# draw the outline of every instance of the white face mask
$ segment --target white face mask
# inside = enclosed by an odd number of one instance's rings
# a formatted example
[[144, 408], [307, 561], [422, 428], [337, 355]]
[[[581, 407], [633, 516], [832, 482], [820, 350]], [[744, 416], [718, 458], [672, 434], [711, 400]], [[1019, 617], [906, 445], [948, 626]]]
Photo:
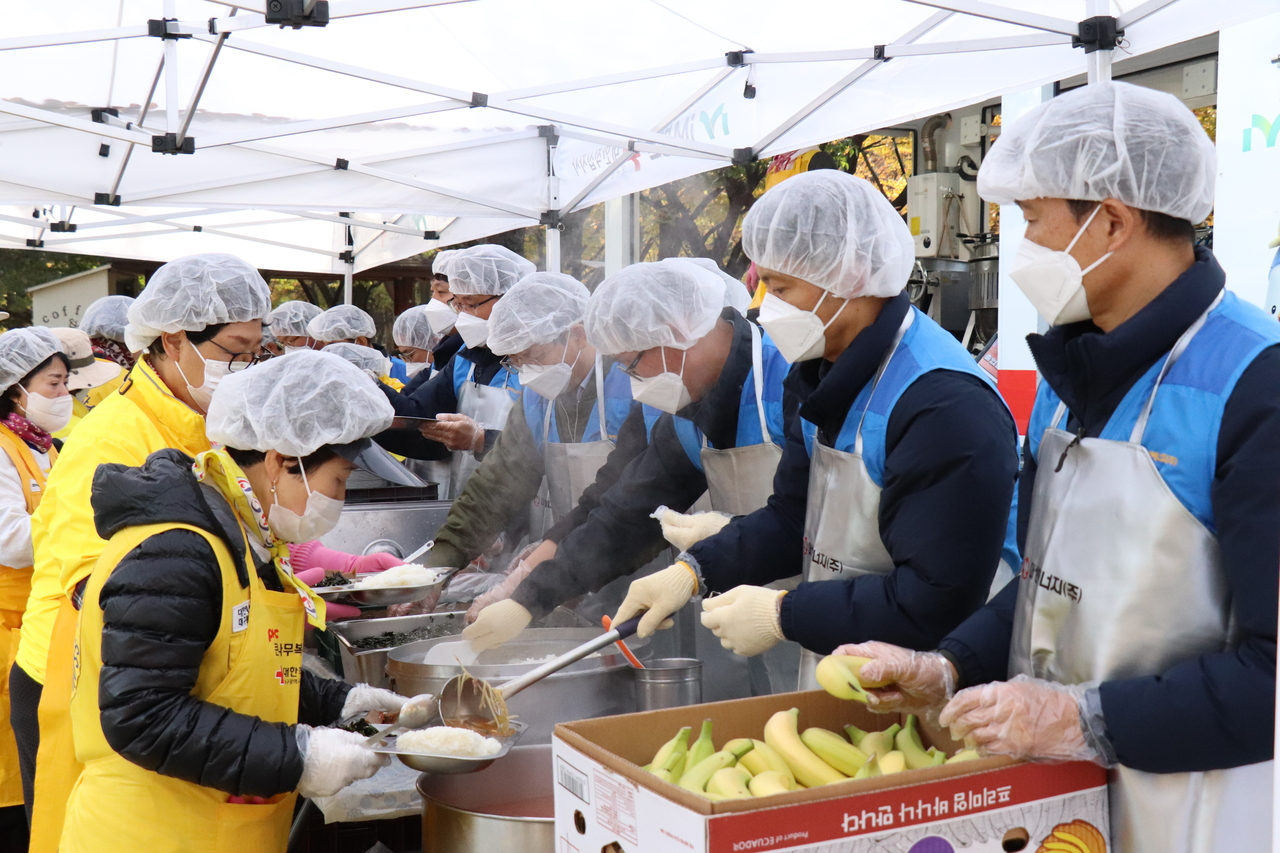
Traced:
[[572, 371], [578, 360], [577, 356], [572, 364], [563, 362], [563, 358], [567, 356], [568, 344], [567, 341], [565, 351], [560, 362], [550, 365], [526, 365], [519, 368], [519, 379], [522, 386], [531, 390], [548, 400], [553, 400], [561, 394], [570, 383], [572, 376]]
[[674, 415], [692, 402], [691, 395], [683, 382], [684, 352], [682, 354], [680, 373], [664, 372], [654, 377], [646, 378], [630, 377], [633, 401], [649, 405], [664, 412]]
[[829, 293], [825, 290], [814, 308], [808, 311], [797, 308], [771, 293], [766, 292], [760, 308], [759, 321], [787, 362], [794, 363], [821, 357], [825, 351], [825, 331], [849, 303], [847, 299], [825, 325], [815, 312]]
[[422, 371], [430, 368], [430, 364], [426, 362], [406, 362], [405, 369], [408, 376], [412, 378]]
[[197, 387], [192, 386], [182, 370], [180, 363], [175, 359], [175, 363], [194, 402], [202, 411], [207, 413], [212, 396], [222, 379], [231, 373], [229, 362], [218, 360], [211, 361], [205, 358], [194, 344], [191, 344], [193, 350], [204, 366], [204, 379], [202, 385]]
[[1082, 280], [1084, 275], [1095, 269], [1112, 255], [1110, 251], [1083, 270], [1070, 252], [1100, 210], [1099, 204], [1079, 229], [1064, 251], [1055, 251], [1040, 245], [1024, 237], [1012, 265], [1009, 275], [1040, 314], [1053, 326], [1079, 322], [1091, 317]]
[[470, 314], [462, 313], [457, 315], [454, 326], [468, 348], [474, 348], [482, 346], [487, 342], [488, 330], [488, 321]]
[[26, 392], [25, 416], [32, 424], [48, 433], [56, 433], [65, 428], [70, 421], [73, 410], [73, 398], [69, 395], [52, 398], [46, 397], [36, 392]]
[[319, 539], [332, 530], [338, 524], [343, 508], [344, 502], [310, 490], [305, 471], [298, 460], [303, 480], [308, 492], [307, 506], [302, 516], [278, 503], [273, 490], [273, 502], [268, 514], [268, 525], [275, 537], [288, 543], [303, 543]]
[[436, 299], [431, 299], [425, 304], [424, 314], [433, 333], [441, 335], [454, 326], [459, 315], [445, 303]]
[[281, 345], [285, 355], [309, 349], [310, 347], [299, 346]]

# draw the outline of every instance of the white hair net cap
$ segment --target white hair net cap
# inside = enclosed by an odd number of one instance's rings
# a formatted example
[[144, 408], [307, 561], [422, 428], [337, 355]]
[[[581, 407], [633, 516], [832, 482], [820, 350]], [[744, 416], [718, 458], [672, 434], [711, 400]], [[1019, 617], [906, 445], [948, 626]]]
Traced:
[[366, 371], [379, 378], [388, 375], [390, 367], [390, 360], [380, 352], [374, 348], [346, 342], [337, 342], [326, 345], [322, 351], [339, 357]]
[[319, 342], [329, 342], [351, 340], [361, 336], [371, 339], [376, 336], [376, 325], [372, 317], [366, 312], [353, 305], [343, 304], [327, 309], [309, 321], [306, 327], [306, 333]]
[[535, 264], [500, 245], [486, 244], [458, 250], [446, 260], [446, 267], [451, 293], [455, 295], [502, 295], [521, 279], [535, 272]]
[[439, 342], [442, 336], [433, 332], [428, 319], [425, 305], [418, 305], [410, 308], [397, 317], [393, 325], [392, 335], [395, 345], [399, 347], [409, 347], [431, 351]]
[[451, 258], [457, 254], [459, 250], [455, 249], [446, 249], [438, 252], [435, 256], [432, 262], [432, 272], [433, 276], [444, 276], [447, 280], [450, 274], [448, 266]]
[[584, 321], [589, 341], [604, 354], [641, 351], [661, 346], [686, 350], [711, 331], [725, 304], [725, 282], [723, 277], [683, 259], [669, 259], [657, 262], [633, 264], [601, 282], [589, 300]]
[[716, 262], [708, 258], [683, 258], [670, 260], [693, 264], [700, 268], [714, 273], [725, 281], [725, 292], [724, 303], [725, 307], [732, 307], [745, 315], [751, 303], [752, 295], [746, 288], [745, 284], [721, 269]]
[[749, 211], [743, 222], [743, 246], [746, 254], [760, 267], [794, 276], [844, 299], [868, 296], [891, 297], [902, 291], [909, 278], [915, 257], [914, 242], [903, 219], [888, 200], [868, 182], [845, 172], [821, 170], [794, 176], [765, 193]]
[[239, 258], [229, 254], [209, 253], [183, 257], [165, 264], [156, 271], [128, 310], [125, 343], [132, 352], [141, 352], [163, 333], [204, 330], [207, 326], [265, 319], [270, 312], [271, 304], [269, 287], [258, 270]]
[[91, 337], [103, 338], [123, 343], [127, 321], [127, 314], [130, 307], [135, 301], [133, 297], [122, 295], [110, 295], [94, 301], [85, 311], [78, 327]]
[[226, 376], [215, 390], [206, 419], [206, 431], [210, 440], [236, 449], [262, 451], [274, 450], [287, 456], [304, 457], [327, 445], [345, 445], [374, 435], [389, 427], [395, 414], [385, 395], [358, 368], [334, 354], [307, 349], [296, 352]]
[[272, 332], [277, 338], [281, 336], [292, 337], [308, 336], [307, 326], [310, 321], [322, 313], [322, 309], [318, 306], [308, 302], [295, 300], [283, 303], [271, 311], [268, 320]]
[[0, 391], [6, 390], [16, 384], [36, 367], [56, 353], [63, 352], [62, 344], [48, 328], [38, 326], [10, 330], [0, 335]]
[[1174, 95], [1124, 83], [1085, 85], [1039, 106], [1006, 127], [981, 164], [977, 188], [981, 197], [1002, 204], [1038, 198], [1054, 198], [1099, 201], [1112, 197], [1132, 207], [1198, 223], [1207, 217], [1213, 208], [1217, 165], [1215, 147], [1193, 113]]
[[490, 316], [487, 345], [494, 354], [507, 355], [522, 352], [534, 345], [555, 341], [569, 331], [572, 326], [582, 323], [590, 293], [587, 288], [571, 276], [547, 272], [537, 272], [522, 279], [494, 307]]

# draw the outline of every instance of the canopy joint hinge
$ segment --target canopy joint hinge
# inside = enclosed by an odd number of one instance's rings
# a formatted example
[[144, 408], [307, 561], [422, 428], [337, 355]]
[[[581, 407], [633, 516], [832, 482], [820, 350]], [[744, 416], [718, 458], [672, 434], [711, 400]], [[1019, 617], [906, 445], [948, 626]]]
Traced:
[[339, 253], [338, 258], [341, 261], [348, 264], [354, 264], [354, 252], [350, 248]]
[[192, 225], [191, 228], [192, 232], [199, 233], [197, 232], [202, 232], [203, 228], [199, 225]]
[[121, 206], [121, 197], [117, 194], [113, 194], [97, 192], [94, 197], [94, 204], [101, 206]]
[[1113, 50], [1124, 35], [1124, 30], [1119, 28], [1117, 18], [1113, 16], [1095, 16], [1079, 22], [1077, 35], [1073, 37], [1072, 47], [1084, 47], [1086, 55], [1100, 50]]
[[873, 60], [884, 62], [888, 62], [893, 58], [886, 55], [887, 44], [879, 44], [873, 46]]
[[539, 221], [540, 225], [548, 227], [554, 227], [562, 231], [561, 211], [557, 209], [555, 210], [548, 210], [541, 213]]
[[26, 247], [31, 248], [43, 248], [45, 244], [43, 240], [28, 238], [26, 241]]
[[326, 27], [330, 21], [328, 0], [316, 0], [309, 11], [307, 12], [308, 0], [268, 0], [264, 15], [266, 24], [277, 24], [282, 28], [289, 27], [297, 30], [304, 26], [313, 27]]
[[77, 229], [77, 225], [66, 221], [52, 222], [49, 227], [50, 231], [57, 233], [74, 233]]
[[152, 152], [166, 154], [195, 154], [195, 138], [191, 136], [186, 136], [179, 145], [177, 134], [172, 132], [152, 136]]
[[487, 107], [489, 98], [488, 94], [479, 92], [473, 92], [470, 103], [471, 107]]
[[177, 24], [179, 19], [173, 18], [166, 18], [164, 19], [151, 19], [147, 21], [148, 29], [148, 37], [155, 37], [165, 40], [171, 40], [188, 39], [192, 37], [191, 34], [184, 34], [176, 32], [171, 32], [169, 28], [170, 23]]
[[334, 170], [348, 170], [349, 166], [349, 160], [342, 158], [338, 158], [335, 163]]
[[757, 157], [752, 147], [734, 148], [732, 158], [732, 164], [736, 166], [745, 165], [756, 160]]
[[432, 230], [423, 230], [423, 240], [436, 240], [440, 239], [440, 232]]
[[747, 54], [755, 53], [750, 48], [737, 51], [730, 51], [725, 53], [727, 67], [742, 67], [748, 64], [746, 57]]
[[559, 135], [554, 125], [540, 125], [538, 128], [538, 136], [547, 140], [548, 146], [554, 147], [558, 145]]

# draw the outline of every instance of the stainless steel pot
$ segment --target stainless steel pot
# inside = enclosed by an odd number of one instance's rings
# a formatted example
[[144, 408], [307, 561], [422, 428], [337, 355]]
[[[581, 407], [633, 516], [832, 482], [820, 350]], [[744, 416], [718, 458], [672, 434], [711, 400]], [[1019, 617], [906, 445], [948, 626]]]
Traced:
[[485, 770], [465, 775], [436, 775], [424, 773], [416, 783], [424, 802], [422, 837], [424, 853], [555, 853], [552, 757], [550, 745], [517, 746], [504, 758]]
[[[634, 712], [637, 708], [631, 667], [615, 646], [606, 648], [598, 657], [588, 658], [551, 675], [509, 700], [509, 711], [529, 727], [521, 742], [525, 744], [549, 744], [555, 723]], [[543, 628], [525, 630], [517, 640], [483, 653], [475, 665], [466, 666], [466, 671], [497, 686], [532, 670], [550, 656], [562, 654], [601, 634], [597, 629]], [[386, 668], [390, 688], [401, 695], [437, 694], [449, 679], [462, 673], [461, 665], [426, 665], [423, 660], [434, 645], [449, 642], [454, 638], [442, 638], [405, 645], [389, 652]], [[650, 655], [646, 640], [627, 643], [642, 662]], [[534, 663], [514, 663], [531, 659]]]

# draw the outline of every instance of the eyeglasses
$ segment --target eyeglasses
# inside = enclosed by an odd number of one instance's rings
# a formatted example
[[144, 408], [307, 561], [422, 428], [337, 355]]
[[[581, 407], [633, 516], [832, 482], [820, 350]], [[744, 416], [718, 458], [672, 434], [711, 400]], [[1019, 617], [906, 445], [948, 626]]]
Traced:
[[232, 372], [240, 371], [260, 362], [263, 358], [262, 352], [235, 352], [228, 349], [211, 338], [208, 342], [217, 347], [229, 356], [228, 365], [228, 369]]
[[645, 378], [636, 373], [637, 366], [648, 350], [641, 350], [627, 367], [621, 368], [623, 373], [632, 378], [641, 379]]
[[457, 296], [451, 297], [447, 304], [457, 313], [462, 313], [464, 312], [472, 314], [484, 305], [499, 298], [499, 295], [492, 295], [487, 298], [477, 303], [471, 304], [460, 302]]

